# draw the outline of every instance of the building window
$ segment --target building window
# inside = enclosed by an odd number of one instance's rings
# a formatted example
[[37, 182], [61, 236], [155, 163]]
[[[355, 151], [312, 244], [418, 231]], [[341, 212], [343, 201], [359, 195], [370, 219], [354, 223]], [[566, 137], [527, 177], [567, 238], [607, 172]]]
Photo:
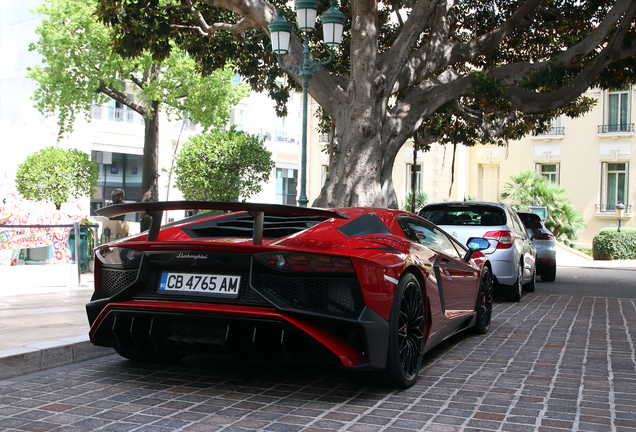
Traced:
[[545, 178], [550, 182], [555, 184], [559, 184], [559, 164], [536, 164], [536, 170], [539, 175]]
[[[105, 106], [92, 105], [91, 110], [91, 115], [93, 119], [100, 120], [105, 120], [117, 122], [137, 124], [143, 125], [145, 122], [143, 117], [138, 113], [127, 106], [111, 98]], [[135, 98], [134, 94], [126, 93], [126, 95], [130, 100], [134, 102]]]
[[541, 134], [536, 135], [539, 136], [543, 136], [548, 135], [553, 136], [564, 135], [564, 128], [562, 125], [562, 117], [560, 116], [551, 120], [550, 125], [547, 131]]
[[499, 186], [500, 166], [496, 164], [489, 164], [487, 165], [479, 165], [479, 184], [478, 199], [482, 201], [491, 202], [499, 202]]
[[297, 185], [298, 170], [294, 169], [280, 168], [276, 168], [276, 204], [296, 205]]
[[633, 123], [630, 122], [630, 93], [628, 89], [622, 89], [620, 90], [612, 90], [608, 91], [607, 99], [607, 103], [605, 115], [605, 124], [600, 132], [604, 133], [619, 132], [634, 132]]
[[422, 165], [407, 164], [406, 175], [407, 175], [406, 182], [406, 190], [408, 194], [412, 189], [412, 184], [413, 174], [415, 174], [415, 190], [418, 191], [422, 190]]
[[628, 163], [602, 163], [602, 196], [601, 211], [615, 211], [615, 207], [618, 202], [627, 205], [628, 189]]

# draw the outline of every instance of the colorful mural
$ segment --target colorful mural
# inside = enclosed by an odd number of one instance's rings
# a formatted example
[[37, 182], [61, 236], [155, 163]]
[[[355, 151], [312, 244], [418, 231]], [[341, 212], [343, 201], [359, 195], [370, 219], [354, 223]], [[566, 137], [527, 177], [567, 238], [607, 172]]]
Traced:
[[[24, 211], [20, 209], [19, 202], [15, 194], [10, 194], [0, 205], [0, 265], [17, 265], [20, 249], [44, 247], [48, 246], [52, 248], [53, 258], [47, 260], [46, 265], [61, 264], [71, 264], [71, 251], [69, 247], [69, 241], [70, 227], [55, 227], [55, 225], [71, 225], [75, 222], [80, 222], [88, 217], [88, 213], [77, 204], [66, 206], [62, 211]], [[38, 228], [8, 228], [12, 225], [49, 225], [48, 227]]]

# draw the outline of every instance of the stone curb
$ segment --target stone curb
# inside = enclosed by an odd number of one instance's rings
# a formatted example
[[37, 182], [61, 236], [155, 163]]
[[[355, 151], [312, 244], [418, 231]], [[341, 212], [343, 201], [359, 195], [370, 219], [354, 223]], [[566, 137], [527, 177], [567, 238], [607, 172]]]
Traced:
[[113, 354], [112, 348], [97, 347], [90, 343], [88, 336], [85, 335], [56, 341], [40, 343], [23, 347], [4, 350], [0, 351], [0, 380], [11, 378], [75, 363]]

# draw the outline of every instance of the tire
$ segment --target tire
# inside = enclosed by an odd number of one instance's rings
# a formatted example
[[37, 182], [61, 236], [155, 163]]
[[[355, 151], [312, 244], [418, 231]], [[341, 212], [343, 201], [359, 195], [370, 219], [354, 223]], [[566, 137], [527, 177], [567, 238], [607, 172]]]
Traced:
[[531, 293], [535, 291], [536, 277], [537, 272], [536, 271], [536, 263], [534, 267], [533, 265], [533, 272], [531, 281], [524, 285], [523, 288], [526, 292]]
[[484, 334], [488, 332], [491, 323], [493, 298], [493, 282], [489, 267], [483, 267], [480, 282], [478, 296], [476, 306], [476, 323], [474, 327], [474, 332], [478, 334]]
[[389, 322], [389, 343], [386, 368], [380, 375], [380, 381], [385, 385], [396, 388], [408, 388], [416, 382], [422, 364], [424, 343], [426, 331], [426, 317], [424, 297], [419, 281], [413, 274], [407, 273], [400, 280], [397, 287]]
[[541, 278], [542, 282], [554, 282], [556, 278], [556, 272], [557, 268], [555, 263], [554, 265], [550, 267], [543, 272], [542, 271]]
[[523, 268], [521, 264], [518, 264], [517, 269], [517, 278], [514, 284], [510, 286], [506, 286], [504, 296], [505, 294], [506, 301], [519, 302], [521, 298], [522, 294], [523, 287], [522, 286]]

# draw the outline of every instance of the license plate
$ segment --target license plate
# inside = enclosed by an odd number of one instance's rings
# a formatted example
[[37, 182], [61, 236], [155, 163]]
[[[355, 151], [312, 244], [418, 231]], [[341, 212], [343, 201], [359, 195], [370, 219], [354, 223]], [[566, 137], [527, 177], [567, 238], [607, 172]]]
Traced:
[[163, 272], [159, 287], [159, 292], [166, 292], [188, 294], [202, 294], [217, 297], [235, 298], [238, 297], [241, 279], [241, 276], [220, 275], [179, 273], [173, 273]]

